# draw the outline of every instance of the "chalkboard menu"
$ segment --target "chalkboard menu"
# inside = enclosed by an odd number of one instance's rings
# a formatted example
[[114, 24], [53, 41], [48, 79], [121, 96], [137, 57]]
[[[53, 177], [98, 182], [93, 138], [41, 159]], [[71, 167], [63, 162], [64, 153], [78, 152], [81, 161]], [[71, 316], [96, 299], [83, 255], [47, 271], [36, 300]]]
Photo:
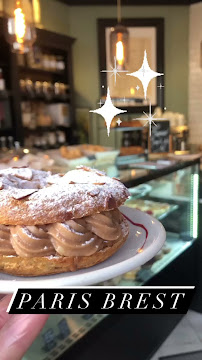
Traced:
[[149, 136], [149, 152], [152, 153], [168, 153], [171, 151], [170, 132], [170, 121], [168, 120], [162, 120], [156, 121], [154, 120], [157, 126], [152, 126], [151, 136]]

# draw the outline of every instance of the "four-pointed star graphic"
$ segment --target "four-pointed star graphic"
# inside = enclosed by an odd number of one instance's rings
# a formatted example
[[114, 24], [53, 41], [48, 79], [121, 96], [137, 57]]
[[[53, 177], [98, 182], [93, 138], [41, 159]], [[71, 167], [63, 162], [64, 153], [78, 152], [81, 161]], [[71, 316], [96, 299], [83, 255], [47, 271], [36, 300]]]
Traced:
[[109, 137], [111, 123], [114, 117], [119, 114], [127, 112], [127, 110], [123, 110], [116, 108], [113, 104], [110, 95], [110, 91], [108, 86], [107, 95], [107, 97], [105, 102], [103, 106], [98, 109], [89, 111], [95, 113], [96, 113], [102, 116], [105, 120], [107, 128], [107, 133]]
[[158, 76], [164, 75], [163, 73], [159, 73], [152, 70], [151, 69], [148, 63], [146, 50], [145, 49], [144, 55], [144, 59], [141, 67], [139, 70], [129, 74], [127, 74], [125, 75], [132, 76], [133, 76], [139, 79], [141, 82], [143, 86], [145, 99], [146, 99], [147, 93], [147, 89], [149, 84], [152, 79]]

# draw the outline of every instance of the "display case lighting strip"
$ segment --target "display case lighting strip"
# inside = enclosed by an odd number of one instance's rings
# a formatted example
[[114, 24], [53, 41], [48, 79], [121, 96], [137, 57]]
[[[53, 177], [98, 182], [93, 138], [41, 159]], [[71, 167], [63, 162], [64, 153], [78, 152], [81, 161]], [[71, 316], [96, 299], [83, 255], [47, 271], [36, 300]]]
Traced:
[[194, 174], [193, 177], [193, 211], [193, 237], [196, 238], [197, 238], [198, 234], [198, 200], [199, 182], [199, 174]]
[[198, 200], [199, 182], [199, 174], [196, 173], [192, 175], [193, 183], [193, 197], [192, 214], [192, 234], [193, 238], [197, 238], [198, 234]]

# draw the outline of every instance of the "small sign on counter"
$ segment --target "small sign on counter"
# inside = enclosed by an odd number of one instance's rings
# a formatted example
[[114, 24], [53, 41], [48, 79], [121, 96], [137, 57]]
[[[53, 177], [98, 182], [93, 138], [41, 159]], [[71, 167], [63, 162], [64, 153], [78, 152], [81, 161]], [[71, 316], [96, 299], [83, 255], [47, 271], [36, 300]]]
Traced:
[[151, 136], [149, 136], [148, 141], [148, 145], [149, 153], [162, 154], [166, 154], [172, 151], [172, 146], [170, 130], [170, 121], [168, 120], [159, 120], [155, 121], [155, 119], [154, 119], [156, 126], [153, 125], [152, 128]]

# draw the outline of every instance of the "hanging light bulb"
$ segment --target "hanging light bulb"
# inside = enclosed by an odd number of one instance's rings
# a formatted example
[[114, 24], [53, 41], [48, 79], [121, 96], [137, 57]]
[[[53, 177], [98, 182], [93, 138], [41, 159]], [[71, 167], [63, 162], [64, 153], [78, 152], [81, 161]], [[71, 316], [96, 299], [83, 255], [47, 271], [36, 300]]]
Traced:
[[114, 63], [114, 57], [116, 60], [118, 70], [125, 69], [128, 62], [128, 43], [129, 33], [126, 27], [121, 24], [121, 0], [117, 0], [117, 19], [118, 23], [115, 27], [111, 29], [110, 40], [110, 52], [111, 50], [110, 58], [112, 66]]
[[4, 15], [6, 19], [5, 25], [6, 25], [5, 29], [5, 33], [7, 41], [12, 45], [12, 51], [22, 54], [28, 52], [31, 47], [36, 39], [36, 35], [33, 17], [33, 11], [32, 0], [4, 0], [3, 5]]
[[15, 10], [14, 11], [14, 19], [15, 27], [16, 41], [20, 44], [22, 44], [24, 41], [25, 34], [26, 32], [25, 15], [22, 11], [21, 6], [20, 8], [20, 3], [21, 2], [17, 1], [17, 6]]
[[33, 7], [34, 19], [35, 25], [37, 28], [41, 28], [43, 27], [41, 23], [41, 13], [40, 0], [33, 0]]

